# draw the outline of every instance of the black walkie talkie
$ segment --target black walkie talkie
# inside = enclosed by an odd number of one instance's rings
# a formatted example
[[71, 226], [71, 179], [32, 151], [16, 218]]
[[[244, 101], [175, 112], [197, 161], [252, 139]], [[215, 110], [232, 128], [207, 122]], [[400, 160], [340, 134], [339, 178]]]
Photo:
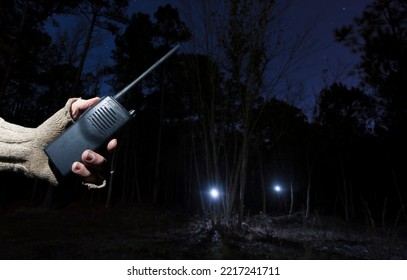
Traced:
[[179, 45], [177, 45], [136, 79], [113, 97], [109, 96], [104, 97], [96, 104], [91, 107], [82, 114], [74, 124], [67, 129], [45, 148], [44, 150], [52, 164], [53, 169], [57, 171], [59, 176], [65, 177], [71, 174], [71, 170], [72, 164], [76, 161], [81, 161], [81, 156], [84, 151], [88, 149], [96, 151], [101, 149], [103, 145], [105, 145], [126, 123], [130, 121], [135, 114], [134, 110], [127, 110], [123, 105], [126, 99], [125, 93], [171, 55], [178, 49]]

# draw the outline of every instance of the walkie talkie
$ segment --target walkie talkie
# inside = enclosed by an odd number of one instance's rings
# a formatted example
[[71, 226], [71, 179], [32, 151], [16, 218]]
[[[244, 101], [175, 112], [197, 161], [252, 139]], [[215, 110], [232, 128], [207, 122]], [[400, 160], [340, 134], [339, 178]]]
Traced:
[[179, 45], [177, 45], [136, 79], [113, 97], [109, 96], [105, 96], [96, 104], [91, 107], [82, 114], [74, 124], [67, 129], [52, 142], [46, 146], [44, 150], [52, 164], [53, 169], [57, 172], [59, 176], [66, 177], [72, 173], [71, 168], [72, 164], [76, 161], [81, 161], [81, 156], [84, 151], [88, 149], [96, 151], [100, 150], [122, 127], [132, 119], [135, 114], [134, 110], [127, 110], [124, 106], [126, 95], [130, 89], [171, 55], [178, 49]]

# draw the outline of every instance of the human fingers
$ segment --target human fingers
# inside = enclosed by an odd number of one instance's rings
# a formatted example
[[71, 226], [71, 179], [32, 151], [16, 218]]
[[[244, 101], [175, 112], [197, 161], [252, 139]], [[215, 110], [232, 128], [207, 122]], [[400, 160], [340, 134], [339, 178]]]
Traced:
[[105, 186], [106, 185], [106, 181], [103, 177], [99, 172], [92, 171], [86, 166], [82, 163], [80, 162], [76, 162], [72, 165], [72, 169], [73, 173], [81, 177], [82, 182], [86, 184], [89, 188], [101, 188]]
[[99, 172], [103, 169], [106, 162], [106, 159], [102, 156], [101, 155], [90, 150], [87, 150], [83, 152], [82, 157], [82, 162], [74, 162], [72, 165], [72, 172], [78, 175], [84, 179], [84, 181], [92, 181], [95, 176], [97, 172]]
[[86, 167], [83, 163], [79, 162], [74, 162], [72, 166], [72, 172], [79, 176], [83, 178], [87, 178], [91, 177], [92, 173]]
[[95, 98], [87, 99], [83, 99], [79, 98], [79, 99], [72, 103], [70, 112], [72, 117], [74, 120], [78, 119], [81, 114], [89, 108], [101, 100], [100, 99], [99, 97], [93, 97]]
[[112, 152], [117, 146], [117, 139], [112, 139], [112, 141], [111, 139], [107, 145], [107, 148], [108, 152]]
[[102, 170], [104, 167], [107, 161], [106, 158], [99, 154], [93, 151], [89, 150], [85, 150], [82, 154], [82, 161], [85, 166], [89, 169]]

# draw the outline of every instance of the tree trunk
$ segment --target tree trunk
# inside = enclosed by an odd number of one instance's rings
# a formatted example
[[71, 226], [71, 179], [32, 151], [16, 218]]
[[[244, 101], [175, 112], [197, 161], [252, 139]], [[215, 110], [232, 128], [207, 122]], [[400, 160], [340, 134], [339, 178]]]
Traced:
[[159, 123], [158, 127], [157, 144], [155, 163], [154, 175], [153, 184], [153, 204], [159, 203], [158, 202], [158, 196], [160, 188], [160, 167], [161, 153], [162, 131], [163, 107], [164, 109], [164, 96], [163, 92], [161, 92], [160, 101], [160, 108]]
[[259, 161], [260, 177], [260, 181], [262, 196], [262, 212], [265, 213], [266, 213], [267, 209], [267, 202], [266, 204], [267, 198], [266, 200], [267, 195], [265, 182], [264, 173], [263, 158], [260, 150], [259, 155]]
[[240, 175], [239, 182], [240, 180], [239, 197], [239, 208], [238, 223], [238, 227], [241, 228], [243, 219], [244, 211], [244, 199], [246, 182], [247, 170], [248, 151], [247, 142], [248, 142], [246, 132], [245, 134], [242, 145], [242, 157], [240, 169]]
[[290, 187], [290, 204], [289, 215], [291, 216], [293, 212], [294, 198], [294, 196], [293, 183], [291, 178]]
[[306, 153], [306, 157], [307, 173], [308, 177], [307, 184], [306, 201], [306, 205], [305, 218], [308, 218], [310, 214], [311, 196], [311, 183], [312, 167], [310, 161], [309, 155], [309, 151], [307, 149]]

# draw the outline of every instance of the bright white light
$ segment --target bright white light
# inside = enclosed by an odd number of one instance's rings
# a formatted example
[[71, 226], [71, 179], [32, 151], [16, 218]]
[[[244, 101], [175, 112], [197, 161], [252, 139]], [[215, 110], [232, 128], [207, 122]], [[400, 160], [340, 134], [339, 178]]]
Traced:
[[277, 184], [274, 188], [275, 192], [279, 193], [280, 192], [282, 191], [282, 188], [278, 185]]
[[219, 196], [219, 192], [216, 188], [212, 188], [210, 191], [210, 195], [212, 199], [217, 199]]

